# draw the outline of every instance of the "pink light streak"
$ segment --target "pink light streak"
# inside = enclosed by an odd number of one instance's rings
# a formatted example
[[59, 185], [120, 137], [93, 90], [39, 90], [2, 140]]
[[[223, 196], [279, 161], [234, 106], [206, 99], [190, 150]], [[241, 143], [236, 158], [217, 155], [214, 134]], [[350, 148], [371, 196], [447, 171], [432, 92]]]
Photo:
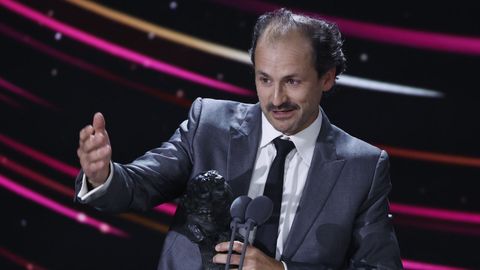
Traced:
[[462, 166], [475, 167], [480, 168], [480, 158], [439, 153], [423, 151], [411, 149], [407, 149], [388, 146], [382, 145], [377, 145], [378, 147], [386, 150], [389, 154], [393, 156], [415, 160], [419, 160], [446, 164]]
[[436, 264], [432, 264], [404, 259], [402, 262], [405, 269], [406, 270], [467, 270], [466, 268], [462, 268], [447, 266], [440, 265]]
[[[400, 215], [404, 215], [412, 217], [417, 217], [425, 219], [431, 219], [450, 222], [471, 224], [480, 225], [480, 214], [457, 211], [416, 206], [402, 204], [396, 203], [390, 203], [390, 209], [392, 213]], [[162, 204], [163, 212], [170, 215], [174, 215], [176, 210], [176, 205], [172, 203]], [[480, 228], [477, 228], [478, 231]]]
[[16, 108], [17, 109], [26, 109], [21, 104], [15, 101], [9, 97], [0, 93], [0, 101], [1, 101], [5, 103], [12, 107]]
[[[291, 9], [297, 12], [310, 15], [314, 17], [320, 17], [338, 24], [342, 33], [354, 37], [384, 43], [416, 48], [427, 49], [437, 51], [442, 51], [452, 53], [460, 53], [470, 55], [480, 55], [480, 38], [474, 37], [468, 37], [414, 30], [404, 28], [378, 25], [372, 23], [368, 23], [315, 13], [300, 9]], [[252, 0], [238, 1], [216, 0], [210, 0], [213, 2], [232, 7], [245, 11], [259, 14], [281, 8], [282, 6], [265, 2]]]
[[0, 133], [0, 142], [13, 149], [24, 154], [25, 155], [34, 159], [54, 169], [71, 177], [75, 177], [79, 174], [79, 169], [69, 165], [57, 160], [50, 156], [40, 152], [27, 146], [12, 139], [7, 136]]
[[[0, 133], [0, 142], [11, 148], [44, 164], [54, 169], [71, 177], [76, 178], [80, 171], [80, 169], [67, 164], [60, 161], [28, 146], [14, 140]], [[176, 210], [176, 205], [171, 203], [165, 203], [153, 208], [157, 211], [173, 216]], [[10, 164], [9, 166], [15, 166], [11, 163], [8, 163], [8, 159], [4, 159], [5, 164]], [[27, 173], [27, 171], [24, 172]]]
[[74, 194], [73, 189], [65, 187], [61, 184], [35, 172], [32, 170], [20, 164], [19, 164], [0, 154], [0, 166], [4, 167], [13, 171], [23, 176], [31, 179], [40, 184], [47, 186], [52, 189], [68, 197], [73, 198]]
[[[11, 169], [18, 173], [22, 175], [30, 178], [40, 183], [48, 186], [61, 193], [70, 197], [72, 197], [74, 193], [73, 190], [64, 187], [53, 181], [34, 172], [29, 169], [10, 160], [5, 157], [0, 155], [0, 164], [9, 169]], [[418, 270], [422, 269], [439, 270], [459, 270], [463, 268], [458, 268], [438, 265], [428, 264], [426, 263], [408, 260], [403, 260], [403, 262], [405, 269]], [[174, 215], [176, 210], [176, 205], [172, 203], [166, 203], [161, 206], [156, 207], [156, 210], [163, 212], [169, 215]], [[474, 229], [478, 231], [478, 227]], [[61, 188], [57, 188], [58, 185]], [[0, 249], [0, 255], [1, 253], [1, 247]], [[415, 226], [415, 222], [413, 225]]]
[[164, 203], [154, 208], [156, 211], [164, 213], [168, 215], [173, 216], [175, 213], [177, 209], [177, 205], [173, 203]]
[[4, 87], [3, 88], [8, 90], [13, 93], [18, 95], [32, 102], [52, 110], [58, 110], [56, 107], [47, 101], [41, 98], [36, 96], [25, 90], [0, 77], [0, 87]]
[[421, 218], [433, 219], [443, 221], [470, 224], [480, 225], [480, 214], [467, 212], [457, 211], [442, 209], [423, 207], [402, 204], [396, 203], [391, 203], [390, 208], [393, 213], [400, 215], [404, 215], [413, 216]]
[[464, 224], [459, 225], [458, 223], [442, 221], [441, 223], [436, 220], [426, 219], [420, 217], [414, 218], [416, 217], [408, 216], [396, 215], [393, 221], [396, 227], [413, 227], [430, 231], [437, 231], [446, 232], [452, 234], [457, 234], [478, 237], [480, 236], [480, 230], [478, 225]]
[[81, 212], [76, 211], [72, 209], [62, 205], [40, 194], [26, 188], [16, 183], [4, 176], [0, 174], [0, 185], [9, 190], [25, 198], [41, 205], [53, 211], [77, 221], [78, 222], [94, 227], [98, 229], [103, 233], [110, 234], [120, 237], [130, 237], [127, 233], [108, 224], [88, 216]]
[[25, 44], [41, 52], [81, 69], [107, 79], [140, 91], [158, 98], [162, 100], [176, 104], [187, 108], [191, 106], [191, 101], [187, 99], [177, 97], [174, 95], [163, 92], [160, 90], [137, 82], [131, 81], [123, 77], [118, 76], [107, 70], [87, 62], [79, 58], [66, 54], [40, 42], [25, 34], [20, 33], [13, 29], [5, 25], [0, 23], [0, 32], [17, 41], [18, 42]]
[[[402, 260], [405, 269], [414, 270], [461, 270], [465, 268], [460, 268], [427, 263], [409, 260]], [[32, 175], [31, 170], [27, 169], [26, 173], [21, 171], [26, 168], [10, 161], [5, 161], [6, 157], [0, 156], [0, 160], [2, 164], [7, 164], [7, 168], [13, 169], [18, 172], [25, 176], [29, 177], [33, 176], [34, 180], [38, 179], [39, 175], [35, 173]], [[167, 203], [160, 206], [156, 208], [161, 211], [170, 215], [174, 214], [176, 209], [176, 205], [172, 203]], [[82, 213], [77, 213], [75, 216], [78, 221], [83, 223], [87, 221], [89, 217]], [[109, 231], [111, 228], [106, 224], [102, 224], [99, 229], [103, 232]], [[66, 192], [60, 192], [68, 195], [72, 195], [74, 191], [70, 191]], [[46, 182], [41, 179], [40, 183], [47, 184], [53, 181], [49, 180]], [[2, 185], [2, 177], [0, 174], [0, 185]], [[0, 255], [2, 255], [2, 251], [0, 247]]]
[[[474, 224], [480, 225], [480, 214], [448, 210], [431, 208], [394, 203], [390, 203], [390, 208], [393, 214], [405, 215], [415, 217], [426, 218], [443, 221], [459, 223]], [[0, 142], [3, 143], [9, 147], [35, 159], [40, 162], [63, 173], [72, 177], [76, 177], [79, 173], [79, 169], [64, 163], [38, 151], [30, 147], [20, 143], [0, 133]], [[176, 205], [172, 203], [166, 203], [153, 208], [157, 211], [173, 216], [176, 210]]]
[[145, 67], [183, 79], [207, 86], [230, 93], [245, 96], [255, 96], [255, 92], [247, 89], [213, 79], [172, 65], [155, 59], [113, 43], [97, 37], [44, 15], [26, 6], [16, 2], [8, 0], [0, 0], [0, 4], [6, 8], [33, 21], [38, 22], [52, 30], [60, 32], [64, 35], [83, 43], [120, 58], [143, 65]]
[[0, 246], [0, 256], [1, 256], [18, 265], [28, 270], [46, 270], [46, 268], [44, 268], [38, 265], [33, 263], [22, 257]]
[[[465, 270], [465, 268], [460, 268], [427, 263], [409, 260], [404, 259], [402, 262], [406, 270]], [[27, 268], [30, 269], [44, 269], [40, 267], [33, 264], [1, 247], [0, 248], [0, 255], [1, 255], [20, 265], [24, 265], [30, 267], [37, 267], [35, 268]], [[87, 223], [89, 217], [82, 213], [74, 214], [76, 220], [83, 223]], [[100, 229], [103, 232], [109, 232], [113, 229], [106, 224], [102, 223], [101, 222]], [[175, 210], [175, 204], [165, 204], [169, 207], [173, 207], [169, 210]], [[2, 181], [5, 179], [0, 174], [0, 185], [3, 185]]]

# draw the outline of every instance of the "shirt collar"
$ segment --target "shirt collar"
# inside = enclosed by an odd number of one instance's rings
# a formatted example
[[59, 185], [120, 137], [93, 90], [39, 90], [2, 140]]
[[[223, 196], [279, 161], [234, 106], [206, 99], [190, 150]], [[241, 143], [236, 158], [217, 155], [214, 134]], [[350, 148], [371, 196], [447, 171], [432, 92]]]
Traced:
[[272, 142], [272, 140], [280, 136], [286, 137], [290, 139], [294, 144], [296, 149], [300, 156], [303, 162], [310, 166], [314, 151], [316, 140], [319, 134], [321, 128], [322, 122], [322, 114], [320, 108], [318, 115], [314, 122], [306, 128], [299, 132], [293, 135], [287, 136], [283, 134], [272, 126], [268, 120], [262, 112], [262, 132], [261, 139], [259, 147], [262, 148]]

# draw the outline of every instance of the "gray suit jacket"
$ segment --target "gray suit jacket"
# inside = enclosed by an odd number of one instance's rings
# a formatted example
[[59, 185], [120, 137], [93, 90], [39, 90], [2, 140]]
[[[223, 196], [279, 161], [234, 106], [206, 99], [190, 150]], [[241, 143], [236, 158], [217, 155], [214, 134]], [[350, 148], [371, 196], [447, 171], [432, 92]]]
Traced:
[[[322, 110], [323, 119], [303, 194], [281, 258], [287, 265], [289, 270], [300, 269], [340, 269], [344, 268], [377, 269], [402, 269], [397, 241], [388, 215], [389, 209], [387, 196], [391, 188], [387, 153], [354, 137], [331, 124]], [[107, 191], [86, 202], [104, 211], [147, 210], [163, 202], [172, 200], [182, 195], [188, 181], [200, 172], [215, 169], [228, 181], [236, 197], [247, 194], [261, 134], [261, 110], [259, 104], [245, 104], [236, 102], [205, 99], [197, 99], [192, 105], [188, 119], [181, 124], [169, 141], [152, 150], [128, 165], [114, 164], [114, 173], [112, 181]], [[198, 250], [184, 236], [172, 231], [167, 235], [158, 269], [199, 269], [200, 259]], [[78, 176], [76, 187], [79, 192], [81, 175]], [[190, 252], [198, 254], [197, 259]]]

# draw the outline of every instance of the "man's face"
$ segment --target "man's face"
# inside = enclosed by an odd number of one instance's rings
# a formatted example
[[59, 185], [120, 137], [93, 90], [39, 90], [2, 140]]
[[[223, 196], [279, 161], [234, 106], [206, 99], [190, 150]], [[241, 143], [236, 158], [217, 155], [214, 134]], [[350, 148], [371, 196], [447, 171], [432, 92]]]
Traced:
[[329, 90], [333, 84], [335, 75], [335, 69], [331, 70], [321, 77], [319, 77], [315, 68], [312, 48], [310, 42], [301, 32], [293, 31], [272, 40], [262, 37], [258, 42], [255, 53], [255, 80], [257, 92], [262, 110], [268, 120], [275, 129], [287, 135], [295, 134], [309, 126], [316, 118], [319, 112], [319, 106], [323, 91]]

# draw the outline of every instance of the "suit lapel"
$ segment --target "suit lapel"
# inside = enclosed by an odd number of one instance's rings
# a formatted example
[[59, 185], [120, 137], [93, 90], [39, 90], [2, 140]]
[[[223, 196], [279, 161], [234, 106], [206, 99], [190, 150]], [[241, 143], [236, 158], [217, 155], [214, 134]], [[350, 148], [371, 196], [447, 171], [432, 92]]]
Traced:
[[318, 215], [319, 215], [331, 192], [343, 167], [345, 161], [337, 159], [334, 142], [335, 138], [333, 129], [323, 110], [321, 112], [323, 116], [321, 129], [316, 144], [314, 153], [304, 189], [289, 235], [285, 244], [285, 248], [282, 255], [287, 258], [291, 258], [302, 242]]
[[247, 195], [253, 170], [261, 134], [261, 110], [259, 104], [255, 104], [246, 111], [244, 119], [239, 126], [232, 126], [230, 130], [230, 141], [227, 164], [227, 180], [232, 189], [235, 197], [243, 195]]

